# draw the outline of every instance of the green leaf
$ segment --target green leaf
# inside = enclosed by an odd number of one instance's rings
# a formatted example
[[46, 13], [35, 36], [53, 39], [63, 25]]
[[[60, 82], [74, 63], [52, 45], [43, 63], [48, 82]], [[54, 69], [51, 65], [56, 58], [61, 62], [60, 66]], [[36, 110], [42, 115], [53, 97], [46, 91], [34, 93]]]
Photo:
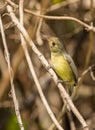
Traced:
[[[16, 115], [14, 115], [10, 117], [6, 125], [6, 130], [21, 130], [18, 123]], [[23, 119], [23, 125], [25, 130], [27, 130], [27, 124]]]

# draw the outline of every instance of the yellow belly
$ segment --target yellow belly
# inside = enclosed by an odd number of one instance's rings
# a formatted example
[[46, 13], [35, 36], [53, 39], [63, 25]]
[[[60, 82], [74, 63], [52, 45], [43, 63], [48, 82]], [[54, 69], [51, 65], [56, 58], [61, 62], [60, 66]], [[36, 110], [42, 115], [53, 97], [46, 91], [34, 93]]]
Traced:
[[53, 56], [51, 58], [54, 69], [60, 78], [61, 79], [65, 82], [66, 80], [66, 82], [69, 86], [73, 86], [75, 83], [75, 76], [73, 71], [71, 67], [67, 61], [65, 59], [63, 55], [61, 56], [62, 55], [55, 56], [51, 55]]

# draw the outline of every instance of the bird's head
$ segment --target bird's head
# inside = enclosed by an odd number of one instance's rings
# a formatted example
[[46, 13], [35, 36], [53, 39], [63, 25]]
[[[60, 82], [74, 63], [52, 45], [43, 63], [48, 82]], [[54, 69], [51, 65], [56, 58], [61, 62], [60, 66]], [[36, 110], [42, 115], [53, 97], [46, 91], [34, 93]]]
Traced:
[[55, 52], [60, 52], [64, 51], [64, 49], [63, 45], [59, 39], [60, 38], [55, 37], [51, 37], [48, 39], [51, 52], [57, 53]]

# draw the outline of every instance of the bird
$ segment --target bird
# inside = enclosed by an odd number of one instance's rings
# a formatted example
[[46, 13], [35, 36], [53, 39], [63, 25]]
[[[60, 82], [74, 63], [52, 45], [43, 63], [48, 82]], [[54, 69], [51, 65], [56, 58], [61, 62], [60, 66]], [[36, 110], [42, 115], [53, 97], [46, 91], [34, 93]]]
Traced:
[[53, 68], [56, 73], [60, 79], [59, 81], [63, 81], [61, 82], [65, 83], [66, 87], [66, 90], [69, 92], [67, 93], [72, 93], [73, 89], [76, 85], [78, 80], [78, 75], [77, 68], [72, 58], [67, 52], [65, 48], [63, 43], [62, 43], [58, 37], [49, 37], [49, 39], [48, 39], [51, 55], [51, 60]]

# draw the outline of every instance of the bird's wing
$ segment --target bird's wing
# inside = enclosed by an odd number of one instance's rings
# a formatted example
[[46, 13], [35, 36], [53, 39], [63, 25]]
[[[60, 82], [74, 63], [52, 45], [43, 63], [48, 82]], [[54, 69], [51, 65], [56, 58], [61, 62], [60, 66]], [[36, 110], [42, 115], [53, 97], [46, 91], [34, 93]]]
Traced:
[[73, 61], [73, 60], [70, 55], [69, 55], [65, 53], [64, 58], [65, 56], [66, 61], [67, 60], [71, 67], [76, 77], [77, 80], [78, 76], [78, 75], [76, 66]]

